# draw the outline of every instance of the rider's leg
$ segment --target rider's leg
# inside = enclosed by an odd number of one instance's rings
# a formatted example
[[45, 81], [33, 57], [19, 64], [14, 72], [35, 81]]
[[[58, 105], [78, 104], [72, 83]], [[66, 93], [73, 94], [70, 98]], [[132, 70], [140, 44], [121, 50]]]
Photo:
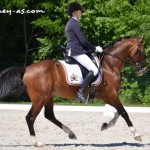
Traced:
[[75, 56], [71, 56], [76, 60], [82, 65], [90, 71], [85, 78], [78, 92], [77, 93], [77, 97], [76, 99], [80, 101], [85, 103], [86, 101], [86, 99], [84, 95], [85, 91], [94, 78], [98, 73], [98, 69], [88, 56], [86, 54], [82, 54], [82, 55]]
[[96, 76], [93, 75], [93, 71], [90, 71], [85, 78], [78, 92], [77, 91], [77, 95], [76, 99], [84, 103], [86, 103], [87, 99], [85, 98], [84, 94], [87, 88], [94, 78]]
[[89, 71], [92, 70], [95, 77], [98, 73], [99, 72], [97, 67], [96, 66], [89, 57], [85, 54], [80, 54], [82, 55], [70, 56], [72, 57], [83, 66]]

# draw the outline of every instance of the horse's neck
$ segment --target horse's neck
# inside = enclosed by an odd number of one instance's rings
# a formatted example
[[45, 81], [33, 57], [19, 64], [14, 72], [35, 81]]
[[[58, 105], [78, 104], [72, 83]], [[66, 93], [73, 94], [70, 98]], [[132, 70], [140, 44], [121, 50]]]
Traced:
[[[117, 73], [121, 72], [122, 69], [126, 58], [128, 57], [129, 51], [129, 45], [128, 43], [126, 44], [120, 42], [121, 43], [116, 45], [112, 47], [114, 48], [112, 48], [108, 49], [107, 55], [105, 56], [104, 61], [106, 62], [110, 69], [114, 71], [114, 72], [116, 71]], [[123, 44], [123, 46], [121, 45]]]
[[128, 56], [130, 47], [130, 43], [128, 42], [123, 41], [121, 42], [120, 43], [115, 45], [112, 49], [110, 49], [108, 53], [109, 53], [123, 60], [124, 61]]

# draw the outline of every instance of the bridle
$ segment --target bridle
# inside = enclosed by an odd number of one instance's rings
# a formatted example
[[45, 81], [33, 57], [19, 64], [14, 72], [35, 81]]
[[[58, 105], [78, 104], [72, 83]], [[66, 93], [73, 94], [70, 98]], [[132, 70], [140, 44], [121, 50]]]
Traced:
[[140, 39], [137, 39], [137, 43], [138, 47], [135, 53], [135, 54], [133, 54], [130, 58], [132, 63], [133, 63], [131, 58], [135, 57], [135, 55], [138, 54], [138, 60], [135, 64], [136, 68], [138, 68], [138, 70], [142, 69], [143, 64], [145, 64], [145, 61], [141, 60], [141, 55], [144, 54], [144, 50], [143, 52], [140, 48], [140, 46], [142, 46], [144, 45], [140, 43], [139, 40]]
[[[138, 67], [138, 70], [142, 69], [142, 67], [145, 62], [146, 61], [141, 60], [141, 55], [145, 52], [141, 50], [140, 47], [141, 46], [142, 46], [144, 45], [140, 43], [139, 38], [137, 38], [137, 47], [138, 45], [136, 52], [131, 56], [130, 57], [130, 58], [125, 59], [125, 60], [119, 57], [120, 56], [113, 55], [107, 52], [107, 48], [104, 52], [105, 55], [109, 55], [121, 61], [129, 64], [136, 67], [137, 69]], [[138, 60], [134, 65], [134, 61], [133, 63], [132, 58], [136, 56], [137, 53], [138, 55]]]

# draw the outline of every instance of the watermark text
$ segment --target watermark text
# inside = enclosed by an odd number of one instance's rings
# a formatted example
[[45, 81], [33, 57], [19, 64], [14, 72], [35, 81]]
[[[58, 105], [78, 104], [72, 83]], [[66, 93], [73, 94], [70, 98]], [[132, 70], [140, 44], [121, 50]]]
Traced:
[[45, 11], [43, 10], [30, 10], [24, 9], [12, 10], [2, 9], [4, 10], [0, 10], [0, 14], [7, 14], [12, 15], [12, 13], [21, 14], [30, 14], [41, 13], [45, 13]]

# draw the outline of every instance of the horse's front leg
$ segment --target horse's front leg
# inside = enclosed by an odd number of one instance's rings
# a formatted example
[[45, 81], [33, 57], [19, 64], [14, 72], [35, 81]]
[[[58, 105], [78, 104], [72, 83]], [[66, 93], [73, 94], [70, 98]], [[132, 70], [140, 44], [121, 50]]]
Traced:
[[45, 105], [45, 118], [49, 120], [59, 127], [60, 128], [66, 133], [67, 133], [69, 138], [72, 139], [77, 139], [76, 135], [68, 128], [70, 127], [67, 127], [67, 126], [63, 124], [55, 118], [55, 116], [53, 111], [53, 107], [54, 103], [53, 105], [53, 99], [49, 100], [51, 101], [47, 101], [47, 103]]
[[138, 141], [142, 141], [141, 137], [137, 132], [135, 128], [129, 118], [128, 114], [124, 108], [123, 106], [119, 106], [121, 107], [116, 110], [120, 113], [120, 114], [125, 120], [131, 132], [134, 137], [134, 139]]

